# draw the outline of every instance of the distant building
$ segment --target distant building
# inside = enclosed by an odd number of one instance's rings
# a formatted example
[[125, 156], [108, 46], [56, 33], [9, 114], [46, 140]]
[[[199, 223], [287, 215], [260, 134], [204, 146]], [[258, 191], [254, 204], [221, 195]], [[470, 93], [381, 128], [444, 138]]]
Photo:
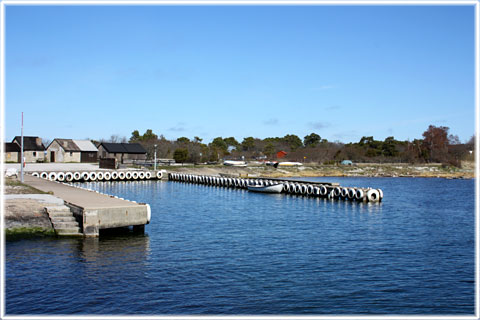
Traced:
[[5, 143], [5, 149], [4, 162], [20, 162], [21, 152], [21, 150], [18, 144], [11, 142], [13, 143]]
[[277, 158], [282, 158], [286, 156], [287, 154], [288, 153], [284, 151], [281, 151], [277, 152]]
[[[30, 136], [23, 136], [23, 146], [24, 144], [23, 150], [25, 161], [26, 163], [39, 162], [43, 162], [45, 159], [45, 148], [42, 143], [42, 139], [38, 137]], [[21, 136], [16, 136], [11, 142], [17, 144], [21, 149]]]
[[47, 156], [46, 160], [50, 162], [80, 162], [80, 150], [76, 144], [74, 143], [72, 139], [63, 139], [55, 138], [50, 144], [47, 148]]
[[96, 162], [98, 150], [92, 142], [88, 140], [83, 140], [63, 139], [55, 138], [50, 144], [47, 148], [47, 160], [51, 162]]
[[73, 142], [77, 145], [80, 150], [81, 153], [80, 162], [97, 162], [98, 158], [98, 148], [89, 140], [73, 140]]
[[114, 158], [120, 163], [126, 163], [131, 162], [134, 160], [146, 160], [147, 156], [147, 151], [138, 143], [108, 143], [102, 142], [98, 147], [98, 151], [99, 157], [104, 158]]

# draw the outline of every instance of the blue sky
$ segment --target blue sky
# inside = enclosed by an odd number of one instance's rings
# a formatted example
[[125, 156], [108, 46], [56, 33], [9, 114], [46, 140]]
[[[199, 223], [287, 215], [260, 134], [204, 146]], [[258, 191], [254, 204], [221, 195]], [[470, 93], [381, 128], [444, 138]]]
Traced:
[[313, 132], [331, 141], [355, 142], [365, 135], [381, 140], [391, 135], [400, 140], [420, 138], [429, 125], [446, 126], [464, 142], [474, 134], [474, 6], [128, 6], [7, 6], [6, 11], [6, 78], [5, 137], [7, 141], [20, 134], [21, 112], [25, 112], [24, 134], [46, 138], [101, 139], [115, 134], [129, 138], [133, 129], [142, 132], [149, 129], [170, 139], [199, 136], [207, 143], [217, 136], [234, 136], [239, 141], [248, 136], [262, 138], [295, 134], [302, 138]]

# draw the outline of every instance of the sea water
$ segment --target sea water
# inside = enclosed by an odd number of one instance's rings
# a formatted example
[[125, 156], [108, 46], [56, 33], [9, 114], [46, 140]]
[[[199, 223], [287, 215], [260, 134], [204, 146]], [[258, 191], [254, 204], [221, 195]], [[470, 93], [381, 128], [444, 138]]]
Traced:
[[5, 255], [5, 304], [7, 314], [119, 314], [123, 315], [228, 314], [240, 315], [265, 314], [339, 314], [431, 314], [466, 315], [474, 313], [474, 247], [475, 221], [474, 180], [450, 180], [435, 178], [309, 178], [310, 180], [338, 182], [343, 186], [382, 188], [385, 199], [380, 203], [359, 203], [280, 194], [273, 195], [252, 193], [245, 190], [165, 181], [113, 182], [90, 182], [82, 185], [101, 192], [152, 205], [152, 218], [144, 233], [103, 234], [98, 238], [75, 239], [47, 238], [6, 242]]

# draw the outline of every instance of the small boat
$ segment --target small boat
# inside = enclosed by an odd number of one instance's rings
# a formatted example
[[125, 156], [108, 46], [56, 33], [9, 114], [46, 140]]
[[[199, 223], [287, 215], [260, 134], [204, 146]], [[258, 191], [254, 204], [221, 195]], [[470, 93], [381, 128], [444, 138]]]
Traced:
[[227, 160], [225, 160], [223, 164], [227, 166], [244, 167], [248, 166], [246, 165], [248, 164], [244, 161]]
[[278, 162], [277, 166], [303, 166], [303, 164], [299, 162]]
[[283, 189], [283, 184], [277, 184], [273, 185], [266, 186], [258, 185], [248, 185], [247, 188], [250, 191], [268, 193], [280, 193]]

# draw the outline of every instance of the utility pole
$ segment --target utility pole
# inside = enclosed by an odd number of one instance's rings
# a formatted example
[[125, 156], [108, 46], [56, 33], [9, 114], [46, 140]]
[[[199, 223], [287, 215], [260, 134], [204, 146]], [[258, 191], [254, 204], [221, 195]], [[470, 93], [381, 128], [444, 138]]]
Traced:
[[154, 148], [155, 148], [154, 153], [154, 171], [156, 171], [157, 161], [157, 146], [155, 143]]
[[21, 181], [23, 184], [24, 180], [24, 145], [23, 128], [23, 111], [21, 114]]

